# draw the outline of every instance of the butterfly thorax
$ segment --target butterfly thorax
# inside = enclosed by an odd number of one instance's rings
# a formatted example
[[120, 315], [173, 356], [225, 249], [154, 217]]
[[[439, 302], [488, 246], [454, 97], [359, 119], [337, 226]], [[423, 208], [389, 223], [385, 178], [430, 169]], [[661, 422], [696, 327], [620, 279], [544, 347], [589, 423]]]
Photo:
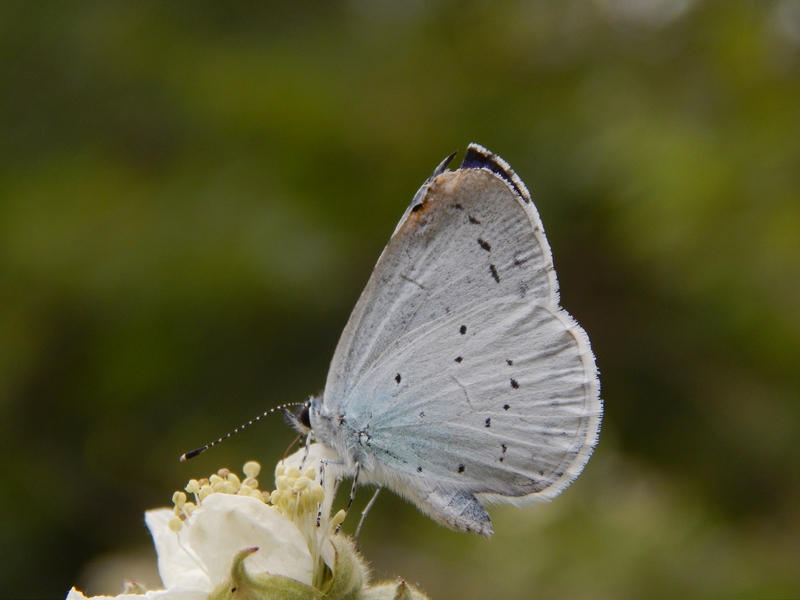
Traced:
[[367, 474], [372, 470], [374, 459], [369, 450], [372, 443], [372, 437], [368, 420], [352, 415], [345, 415], [332, 411], [326, 410], [325, 406], [319, 401], [312, 401], [309, 414], [312, 431], [316, 440], [334, 450], [341, 458], [341, 464], [342, 475], [347, 476], [355, 472], [357, 462], [360, 466], [362, 473]]

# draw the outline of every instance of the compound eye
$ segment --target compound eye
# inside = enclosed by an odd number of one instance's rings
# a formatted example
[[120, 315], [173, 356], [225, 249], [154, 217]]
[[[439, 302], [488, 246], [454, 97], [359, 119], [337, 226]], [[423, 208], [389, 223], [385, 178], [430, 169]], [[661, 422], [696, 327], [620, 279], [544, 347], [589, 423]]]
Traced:
[[310, 429], [311, 428], [310, 417], [310, 410], [308, 404], [301, 409], [301, 410], [298, 416], [298, 419], [302, 425]]

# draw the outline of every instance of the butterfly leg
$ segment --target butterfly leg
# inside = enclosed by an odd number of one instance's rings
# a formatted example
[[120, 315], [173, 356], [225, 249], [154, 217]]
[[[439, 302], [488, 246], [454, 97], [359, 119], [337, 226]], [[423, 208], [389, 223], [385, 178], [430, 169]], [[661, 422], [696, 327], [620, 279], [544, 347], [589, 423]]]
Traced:
[[[355, 470], [349, 499], [347, 505], [345, 509], [345, 520], [349, 512], [352, 504], [355, 498], [357, 484], [361, 467], [360, 463], [356, 461], [355, 466]], [[334, 532], [335, 534], [338, 533], [341, 527], [340, 523], [336, 528]]]
[[[320, 475], [319, 480], [320, 485], [327, 491], [325, 484], [325, 479], [326, 475], [325, 468], [327, 465], [334, 466], [340, 466], [342, 465], [341, 461], [321, 459], [319, 465], [319, 471]], [[316, 524], [317, 528], [321, 527], [322, 515], [322, 506], [321, 502], [318, 506], [318, 510]], [[337, 478], [332, 496], [335, 496], [335, 492], [338, 485], [338, 480]]]
[[382, 488], [378, 487], [375, 492], [371, 499], [368, 503], [364, 509], [361, 514], [361, 518], [357, 527], [354, 537], [354, 542], [357, 544], [360, 532], [366, 517], [369, 512], [374, 504]]
[[[319, 461], [319, 483], [325, 491], [326, 495], [331, 491], [325, 486], [325, 466], [340, 467], [344, 464], [339, 460], [333, 460], [323, 459]], [[322, 527], [322, 504], [317, 504], [317, 527]], [[330, 497], [336, 496], [336, 490], [339, 486], [339, 479], [336, 478]], [[346, 508], [350, 508], [350, 504], [348, 504]], [[338, 533], [339, 529], [337, 526], [336, 530]], [[351, 498], [350, 502], [352, 502], [352, 493]], [[358, 476], [358, 472], [356, 472], [356, 476]]]
[[301, 473], [304, 472], [306, 462], [308, 459], [310, 452], [310, 447], [312, 435], [310, 432], [306, 437], [305, 446], [305, 450], [303, 458], [301, 462], [300, 469]]

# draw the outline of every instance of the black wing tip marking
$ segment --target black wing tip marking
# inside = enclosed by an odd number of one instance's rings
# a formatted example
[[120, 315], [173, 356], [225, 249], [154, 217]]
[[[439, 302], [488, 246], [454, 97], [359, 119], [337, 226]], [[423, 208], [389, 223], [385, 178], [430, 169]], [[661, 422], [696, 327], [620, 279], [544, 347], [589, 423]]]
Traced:
[[520, 197], [526, 203], [530, 203], [531, 199], [530, 194], [524, 184], [505, 160], [477, 144], [471, 143], [468, 148], [461, 165], [459, 169], [486, 169], [497, 175], [507, 183]]

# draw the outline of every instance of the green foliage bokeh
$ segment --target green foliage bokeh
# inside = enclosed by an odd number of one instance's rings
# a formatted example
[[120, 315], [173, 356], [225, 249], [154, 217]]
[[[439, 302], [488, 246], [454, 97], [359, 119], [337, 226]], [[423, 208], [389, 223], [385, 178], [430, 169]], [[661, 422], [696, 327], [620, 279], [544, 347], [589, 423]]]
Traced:
[[791, 597], [800, 595], [800, 109], [800, 3], [793, 0], [638, 0], [251, 2], [6, 2], [0, 3], [0, 558], [0, 595], [10, 598], [63, 597], [100, 558], [148, 552], [142, 511], [165, 503], [186, 480], [257, 458], [268, 472], [294, 437], [277, 417], [185, 465], [179, 454], [224, 433], [267, 408], [321, 391], [337, 338], [378, 256], [413, 193], [444, 156], [474, 140], [503, 156], [529, 186], [548, 232], [565, 306], [589, 332], [600, 368], [606, 416], [598, 450], [580, 479], [551, 505], [492, 509], [496, 534], [491, 542], [445, 531], [386, 493], [366, 523], [361, 550], [383, 576], [401, 575], [437, 598]]

